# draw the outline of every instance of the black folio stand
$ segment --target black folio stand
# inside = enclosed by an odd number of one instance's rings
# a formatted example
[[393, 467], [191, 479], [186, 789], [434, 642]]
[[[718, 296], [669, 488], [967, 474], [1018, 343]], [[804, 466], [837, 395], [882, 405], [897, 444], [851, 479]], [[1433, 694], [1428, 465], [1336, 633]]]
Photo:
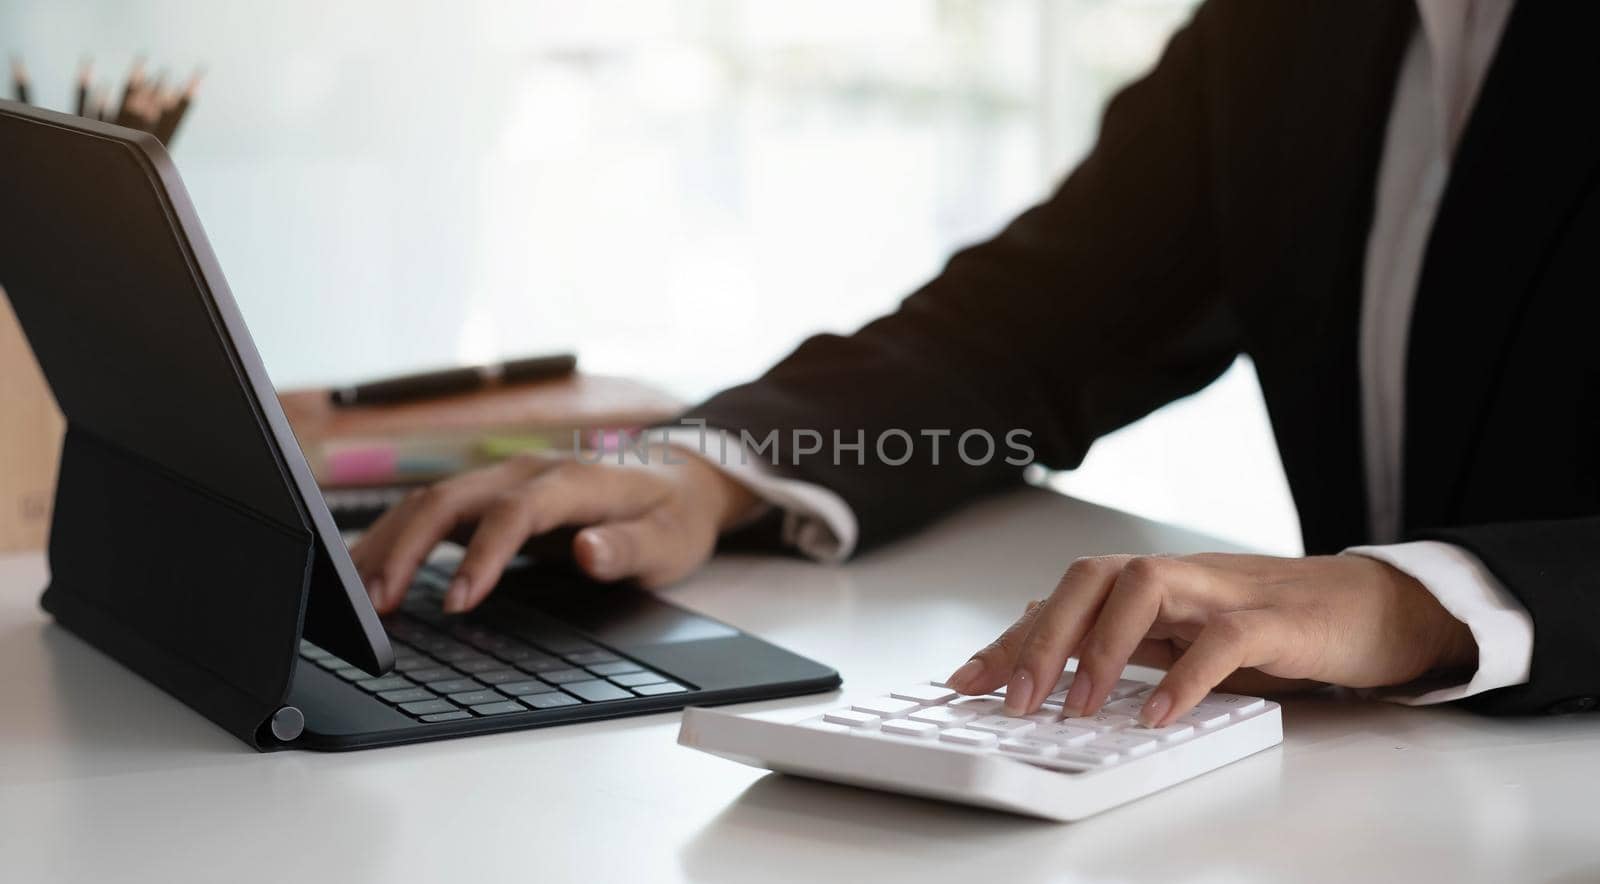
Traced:
[[59, 623], [257, 749], [273, 749], [299, 736], [304, 721], [298, 710], [284, 705], [293, 680], [299, 638], [318, 561], [327, 559], [311, 531], [293, 530], [223, 499], [150, 462], [99, 439], [78, 426], [70, 426], [64, 440], [49, 547], [51, 582], [40, 603]]

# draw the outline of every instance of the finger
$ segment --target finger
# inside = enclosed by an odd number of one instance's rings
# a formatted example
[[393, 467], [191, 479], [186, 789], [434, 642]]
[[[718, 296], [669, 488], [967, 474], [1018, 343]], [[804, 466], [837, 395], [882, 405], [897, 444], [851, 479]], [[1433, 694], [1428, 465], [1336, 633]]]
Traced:
[[1069, 657], [1091, 624], [1117, 576], [1130, 557], [1125, 555], [1078, 559], [1069, 566], [1052, 594], [1039, 611], [1014, 660], [1003, 672], [986, 672], [993, 677], [1007, 681], [1007, 713], [1015, 716], [1033, 711], [1053, 689]]
[[1009, 627], [994, 641], [979, 651], [947, 678], [945, 682], [949, 688], [968, 695], [985, 693], [1002, 685], [1014, 666], [1014, 660], [1035, 619], [1045, 604], [1039, 601], [1029, 601], [1022, 616]]
[[607, 582], [632, 577], [647, 587], [658, 587], [672, 583], [692, 572], [710, 553], [715, 541], [714, 534], [698, 531], [672, 507], [657, 507], [640, 518], [607, 522], [586, 528], [573, 537], [573, 553], [580, 567], [593, 578]]
[[402, 601], [418, 568], [432, 550], [462, 521], [474, 518], [493, 501], [506, 486], [526, 481], [530, 473], [550, 469], [549, 463], [533, 458], [517, 458], [491, 468], [472, 472], [413, 493], [395, 516], [394, 525], [374, 539], [374, 545], [363, 555], [384, 594], [381, 610], [391, 609]]
[[528, 539], [563, 525], [633, 518], [659, 504], [666, 495], [666, 486], [642, 472], [593, 467], [573, 462], [544, 473], [512, 492], [503, 493], [484, 515], [451, 582], [442, 607], [447, 613], [457, 613], [474, 607], [491, 592], [506, 566]]
[[1105, 703], [1137, 648], [1150, 632], [1169, 597], [1183, 590], [1203, 594], [1205, 569], [1176, 559], [1160, 557], [1138, 557], [1130, 560], [1124, 565], [1098, 614], [1076, 649], [1079, 662], [1076, 675], [1063, 704], [1063, 716], [1093, 715]]
[[[556, 460], [549, 458], [524, 456], [510, 459], [492, 467], [467, 473], [426, 489], [419, 489], [385, 512], [350, 549], [351, 557], [378, 612], [387, 613], [402, 601], [410, 585], [415, 566], [398, 568], [398, 573], [388, 573], [392, 556], [398, 544], [407, 542], [407, 533], [415, 524], [415, 519], [429, 517], [428, 509], [442, 495], [458, 496], [468, 502], [494, 493], [495, 489], [527, 478], [553, 466]], [[429, 549], [439, 541], [435, 540], [428, 544]]]
[[1140, 720], [1148, 726], [1163, 726], [1189, 711], [1208, 693], [1240, 668], [1269, 665], [1295, 643], [1294, 629], [1281, 614], [1268, 608], [1227, 612], [1220, 615], [1205, 627], [1187, 651], [1177, 659], [1141, 709]]

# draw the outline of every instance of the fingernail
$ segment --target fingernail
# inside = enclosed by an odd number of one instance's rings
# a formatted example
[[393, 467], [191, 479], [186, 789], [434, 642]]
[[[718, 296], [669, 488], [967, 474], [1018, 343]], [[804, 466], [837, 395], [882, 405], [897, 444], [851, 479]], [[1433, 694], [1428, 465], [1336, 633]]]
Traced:
[[1004, 709], [1010, 715], [1020, 715], [1025, 713], [1031, 699], [1033, 687], [1033, 680], [1030, 674], [1024, 669], [1019, 668], [1013, 676], [1007, 687]]
[[946, 684], [952, 689], [962, 693], [967, 693], [972, 683], [983, 673], [983, 663], [977, 659], [972, 659], [961, 666], [946, 680]]
[[612, 544], [602, 533], [595, 531], [586, 531], [581, 534], [588, 549], [592, 573], [596, 576], [603, 577], [612, 575], [615, 566], [615, 552]]
[[1089, 677], [1079, 672], [1074, 677], [1063, 704], [1063, 714], [1068, 717], [1081, 715], [1092, 691]]
[[466, 577], [456, 577], [450, 584], [442, 604], [442, 612], [453, 614], [465, 611], [467, 607], [470, 584]]
[[368, 595], [372, 602], [376, 606], [382, 606], [385, 596], [385, 585], [382, 577], [376, 577], [365, 581], [365, 587]]
[[1165, 691], [1157, 691], [1152, 694], [1143, 707], [1140, 714], [1141, 723], [1148, 727], [1156, 727], [1160, 725], [1173, 705], [1170, 697]]

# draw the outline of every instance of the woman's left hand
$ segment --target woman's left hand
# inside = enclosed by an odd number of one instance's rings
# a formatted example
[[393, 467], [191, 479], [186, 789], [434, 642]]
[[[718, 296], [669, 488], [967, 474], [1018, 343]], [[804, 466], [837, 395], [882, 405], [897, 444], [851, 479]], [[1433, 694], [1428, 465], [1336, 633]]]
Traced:
[[1381, 561], [1357, 555], [1286, 558], [1223, 554], [1183, 556], [1107, 556], [1073, 561], [1047, 601], [1030, 604], [1020, 620], [950, 676], [949, 687], [965, 694], [982, 694], [1006, 684], [1006, 713], [1014, 716], [1035, 712], [1052, 689], [1070, 656], [1080, 661], [1064, 703], [1064, 716], [1096, 714], [1128, 663], [1164, 668], [1168, 673], [1143, 704], [1139, 719], [1148, 726], [1163, 726], [1185, 713], [1218, 686], [1251, 693], [1270, 693], [1315, 683], [1372, 688], [1407, 683], [1429, 673], [1475, 668], [1478, 648], [1468, 628], [1449, 614], [1418, 581]]

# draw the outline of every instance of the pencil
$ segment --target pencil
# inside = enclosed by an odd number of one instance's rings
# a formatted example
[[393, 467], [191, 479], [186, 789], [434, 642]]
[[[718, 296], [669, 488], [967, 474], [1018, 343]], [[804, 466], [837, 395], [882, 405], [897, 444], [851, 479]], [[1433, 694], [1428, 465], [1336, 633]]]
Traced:
[[203, 76], [204, 70], [196, 70], [176, 100], [166, 105], [154, 133], [163, 144], [169, 146], [196, 94]]
[[135, 60], [124, 87], [122, 94], [115, 116], [115, 121], [121, 124], [127, 111], [130, 100], [135, 94], [141, 90], [144, 82], [144, 59], [140, 57]]
[[19, 56], [14, 56], [11, 62], [14, 90], [16, 100], [25, 104], [31, 103], [30, 98], [29, 80], [25, 66]]
[[77, 83], [76, 95], [75, 112], [80, 117], [86, 116], [90, 108], [89, 99], [90, 87], [92, 79], [92, 61], [86, 58], [81, 66]]

